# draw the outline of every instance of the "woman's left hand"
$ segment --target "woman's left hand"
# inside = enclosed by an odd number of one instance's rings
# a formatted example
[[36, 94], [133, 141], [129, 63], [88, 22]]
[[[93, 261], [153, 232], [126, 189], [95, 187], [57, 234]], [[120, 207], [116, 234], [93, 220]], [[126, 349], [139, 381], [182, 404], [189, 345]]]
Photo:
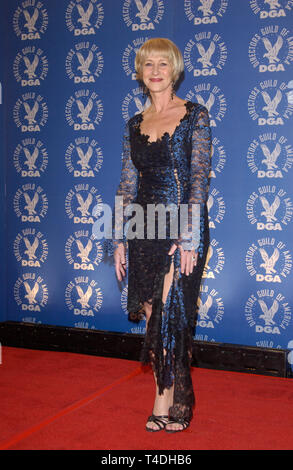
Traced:
[[173, 255], [177, 248], [180, 250], [181, 270], [181, 272], [187, 275], [187, 276], [192, 273], [195, 266], [196, 266], [197, 262], [198, 253], [193, 249], [194, 250], [184, 250], [181, 245], [177, 246], [176, 244], [173, 244], [169, 252], [168, 253], [169, 255]]

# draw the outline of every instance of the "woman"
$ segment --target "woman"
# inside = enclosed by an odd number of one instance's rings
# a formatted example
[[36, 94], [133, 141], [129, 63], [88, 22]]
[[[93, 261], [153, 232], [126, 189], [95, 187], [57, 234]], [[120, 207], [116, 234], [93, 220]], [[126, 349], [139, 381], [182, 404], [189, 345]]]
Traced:
[[[187, 102], [175, 95], [174, 88], [183, 71], [183, 61], [181, 53], [172, 41], [162, 38], [153, 38], [144, 43], [136, 55], [135, 64], [138, 79], [142, 82], [151, 104], [144, 112], [135, 115], [127, 123], [124, 135], [121, 179], [116, 196], [123, 196], [123, 209], [135, 203], [144, 209], [144, 217], [141, 226], [135, 228], [141, 235], [143, 229], [144, 237], [134, 237], [129, 224], [127, 234], [123, 241], [114, 237], [114, 260], [117, 277], [120, 282], [126, 273], [126, 250], [128, 245], [128, 309], [131, 320], [140, 319], [143, 311], [147, 326], [142, 356], [143, 361], [152, 365], [156, 389], [153, 411], [146, 424], [146, 431], [156, 432], [164, 429], [168, 432], [178, 432], [187, 428], [193, 415], [194, 395], [190, 372], [193, 332], [196, 316], [196, 304], [209, 241], [207, 208], [208, 180], [210, 169], [211, 139], [208, 114], [206, 108], [197, 103]], [[156, 212], [151, 229], [147, 211], [150, 204], [162, 204], [166, 207], [180, 207], [179, 216], [186, 207], [185, 218], [176, 217], [181, 223], [179, 233], [174, 236], [171, 228], [172, 212], [165, 211], [166, 236], [162, 238], [158, 226], [163, 216]], [[123, 224], [128, 220], [125, 216]]]

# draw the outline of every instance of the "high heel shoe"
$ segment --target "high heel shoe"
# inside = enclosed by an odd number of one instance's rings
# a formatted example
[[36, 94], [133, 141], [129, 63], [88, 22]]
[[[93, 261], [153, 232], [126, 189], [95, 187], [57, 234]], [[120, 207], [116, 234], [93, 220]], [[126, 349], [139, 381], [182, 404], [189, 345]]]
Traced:
[[[165, 426], [165, 427], [165, 431], [168, 433], [172, 433], [179, 432], [183, 431], [189, 427], [190, 423], [191, 422], [187, 419], [183, 418], [177, 418], [170, 417], [168, 421]], [[182, 426], [182, 428], [176, 429], [167, 429], [166, 426], [166, 425], [170, 424], [178, 424]]]
[[168, 422], [168, 416], [164, 415], [162, 415], [158, 416], [153, 414], [154, 415], [149, 416], [147, 423], [151, 423], [151, 422], [155, 423], [158, 427], [157, 429], [151, 428], [146, 426], [146, 431], [151, 432], [157, 432], [163, 430]]

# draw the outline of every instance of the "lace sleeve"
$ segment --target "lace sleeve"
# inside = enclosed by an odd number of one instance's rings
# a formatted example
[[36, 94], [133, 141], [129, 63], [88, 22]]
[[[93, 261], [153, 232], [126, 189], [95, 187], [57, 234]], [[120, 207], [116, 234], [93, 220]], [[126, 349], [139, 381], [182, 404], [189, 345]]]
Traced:
[[125, 214], [126, 207], [134, 201], [137, 192], [138, 172], [131, 159], [131, 149], [129, 129], [129, 124], [127, 123], [125, 127], [123, 139], [122, 167], [119, 186], [116, 192], [115, 205], [112, 224], [113, 230], [112, 241], [113, 239], [113, 248], [115, 249], [119, 243], [126, 242], [125, 231], [125, 224], [127, 220], [127, 216]]
[[92, 234], [95, 239], [100, 239], [104, 255], [113, 256], [114, 252], [119, 243], [126, 243], [125, 228], [125, 224], [128, 217], [126, 207], [131, 204], [136, 196], [138, 179], [138, 172], [133, 163], [131, 157], [131, 147], [130, 140], [129, 123], [127, 123], [124, 130], [122, 152], [122, 166], [120, 180], [118, 188], [116, 192], [114, 207], [110, 208], [107, 204], [97, 204], [93, 209], [92, 214], [98, 218], [93, 225]]
[[179, 242], [184, 250], [198, 249], [200, 240], [200, 220], [203, 213], [203, 206], [207, 201], [209, 185], [209, 176], [211, 164], [211, 132], [208, 112], [205, 107], [200, 106], [195, 116], [192, 132], [192, 149], [190, 171], [190, 191], [187, 210], [187, 223], [183, 224], [183, 228]]

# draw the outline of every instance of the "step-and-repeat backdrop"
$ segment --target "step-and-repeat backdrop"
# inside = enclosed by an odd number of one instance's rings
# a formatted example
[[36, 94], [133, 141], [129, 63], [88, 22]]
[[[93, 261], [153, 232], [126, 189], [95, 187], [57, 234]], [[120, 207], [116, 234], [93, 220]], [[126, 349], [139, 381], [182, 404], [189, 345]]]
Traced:
[[104, 257], [101, 242], [91, 235], [96, 218], [93, 208], [102, 203], [113, 205], [121, 169], [122, 133], [126, 121], [143, 108], [145, 98], [135, 77], [134, 58], [137, 50], [149, 37], [169, 37], [181, 48], [185, 64], [185, 77], [178, 91], [179, 97], [202, 103], [209, 109], [213, 136], [213, 161], [209, 207], [211, 242], [200, 295], [196, 339], [273, 348], [291, 348], [293, 340], [292, 295], [293, 159], [293, 0], [4, 0], [1, 6], [7, 22], [7, 45], [2, 54], [6, 61], [5, 97], [6, 123], [8, 248], [7, 293], [8, 301], [6, 319], [18, 321], [122, 332], [144, 333], [145, 322], [129, 323], [126, 310], [127, 280], [120, 284], [116, 280], [112, 260]]

